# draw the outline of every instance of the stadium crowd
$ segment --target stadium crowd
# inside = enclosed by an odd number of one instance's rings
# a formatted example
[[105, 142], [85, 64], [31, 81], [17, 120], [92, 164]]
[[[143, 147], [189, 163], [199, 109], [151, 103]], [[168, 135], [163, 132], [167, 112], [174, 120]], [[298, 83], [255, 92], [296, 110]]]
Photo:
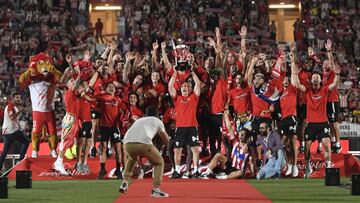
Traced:
[[[305, 153], [307, 164], [305, 175], [308, 179], [312, 170], [310, 162], [310, 144], [317, 139], [323, 143], [326, 167], [330, 167], [331, 151], [340, 152], [338, 121], [360, 122], [359, 95], [359, 66], [357, 25], [358, 9], [350, 3], [343, 5], [337, 1], [303, 1], [303, 18], [295, 23], [294, 37], [297, 44], [286, 47], [278, 46], [276, 42], [276, 28], [268, 23], [267, 1], [263, 0], [255, 1], [250, 4], [235, 0], [195, 1], [171, 1], [149, 0], [125, 1], [124, 13], [118, 16], [118, 38], [108, 43], [102, 53], [97, 53], [95, 35], [87, 26], [86, 1], [33, 1], [15, 1], [1, 1], [1, 45], [2, 97], [9, 97], [10, 93], [17, 89], [17, 78], [26, 68], [29, 57], [39, 52], [48, 52], [56, 68], [63, 72], [63, 76], [59, 82], [68, 87], [57, 90], [55, 114], [60, 128], [62, 118], [80, 119], [83, 123], [80, 135], [86, 150], [76, 150], [85, 154], [77, 157], [86, 157], [92, 144], [92, 156], [96, 156], [95, 142], [100, 141], [100, 170], [98, 178], [102, 179], [106, 173], [106, 149], [114, 147], [116, 158], [116, 176], [122, 177], [120, 167], [127, 161], [122, 148], [121, 139], [134, 121], [143, 116], [146, 108], [150, 106], [157, 107], [171, 139], [166, 149], [173, 167], [172, 178], [208, 178], [212, 176], [219, 178], [237, 178], [245, 176], [248, 165], [251, 176], [261, 179], [273, 177], [280, 178], [280, 172], [287, 162], [287, 175], [298, 176], [296, 139], [300, 139], [301, 146], [300, 151]], [[64, 175], [68, 174], [62, 163], [65, 150], [72, 145], [74, 136], [62, 137], [59, 156], [53, 167]], [[28, 94], [23, 96], [26, 108], [22, 118], [24, 127], [31, 131], [31, 119], [30, 98]], [[199, 172], [199, 156], [211, 155], [212, 160], [204, 173]], [[181, 154], [184, 147], [187, 154], [187, 168], [185, 173], [180, 172]], [[85, 159], [79, 159], [76, 170], [90, 172]], [[76, 135], [71, 131], [76, 128], [75, 123], [68, 135]], [[345, 13], [346, 8], [353, 8], [352, 12]], [[314, 96], [319, 97], [321, 101], [313, 101]], [[340, 105], [340, 116], [335, 105]]]

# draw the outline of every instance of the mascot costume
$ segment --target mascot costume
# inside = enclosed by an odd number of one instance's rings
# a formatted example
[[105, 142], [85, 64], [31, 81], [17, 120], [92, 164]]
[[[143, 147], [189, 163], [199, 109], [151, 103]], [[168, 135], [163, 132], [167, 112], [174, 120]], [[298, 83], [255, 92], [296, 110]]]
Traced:
[[28, 87], [30, 91], [31, 100], [32, 106], [33, 126], [32, 131], [32, 148], [33, 146], [32, 157], [37, 159], [39, 148], [40, 139], [42, 132], [43, 126], [46, 126], [49, 136], [49, 144], [52, 156], [56, 159], [57, 155], [56, 150], [58, 141], [57, 140], [57, 133], [55, 121], [54, 102], [54, 98], [56, 86], [62, 75], [60, 71], [56, 70], [49, 55], [42, 52], [38, 54], [30, 57], [29, 66], [27, 70], [19, 76], [19, 84], [21, 89]]

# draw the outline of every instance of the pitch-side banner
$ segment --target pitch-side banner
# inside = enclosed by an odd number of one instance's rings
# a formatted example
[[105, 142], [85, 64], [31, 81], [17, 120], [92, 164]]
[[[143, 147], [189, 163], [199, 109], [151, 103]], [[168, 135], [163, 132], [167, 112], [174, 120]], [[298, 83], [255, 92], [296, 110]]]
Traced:
[[358, 124], [346, 122], [343, 122], [339, 124], [340, 126], [340, 130], [341, 138], [356, 137], [360, 137], [360, 125]]

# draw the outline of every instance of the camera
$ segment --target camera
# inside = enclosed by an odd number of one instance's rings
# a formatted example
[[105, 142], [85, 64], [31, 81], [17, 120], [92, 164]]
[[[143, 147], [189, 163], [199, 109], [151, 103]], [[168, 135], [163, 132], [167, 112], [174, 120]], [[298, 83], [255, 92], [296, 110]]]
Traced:
[[189, 69], [190, 69], [190, 65], [188, 61], [183, 60], [179, 60], [178, 62], [177, 60], [177, 64], [175, 68], [177, 71], [185, 71]]

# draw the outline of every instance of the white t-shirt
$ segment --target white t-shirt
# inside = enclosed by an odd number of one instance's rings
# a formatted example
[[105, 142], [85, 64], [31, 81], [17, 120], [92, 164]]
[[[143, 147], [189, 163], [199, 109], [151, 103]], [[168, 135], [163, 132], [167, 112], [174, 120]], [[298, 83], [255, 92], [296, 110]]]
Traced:
[[56, 86], [48, 82], [42, 81], [43, 82], [34, 83], [29, 85], [30, 95], [31, 95], [32, 109], [33, 111], [44, 112], [49, 112], [54, 110], [54, 97]]
[[124, 139], [123, 138], [123, 143], [134, 143], [153, 144], [152, 140], [158, 132], [165, 132], [165, 129], [164, 125], [161, 120], [155, 117], [144, 117], [135, 121], [135, 122], [126, 133]]
[[4, 117], [2, 129], [2, 134], [10, 134], [15, 132], [20, 129], [19, 122], [19, 117], [16, 118], [15, 121], [14, 121], [10, 119], [10, 115], [12, 115], [18, 112], [19, 111], [17, 107], [11, 101], [5, 108], [4, 113]]

